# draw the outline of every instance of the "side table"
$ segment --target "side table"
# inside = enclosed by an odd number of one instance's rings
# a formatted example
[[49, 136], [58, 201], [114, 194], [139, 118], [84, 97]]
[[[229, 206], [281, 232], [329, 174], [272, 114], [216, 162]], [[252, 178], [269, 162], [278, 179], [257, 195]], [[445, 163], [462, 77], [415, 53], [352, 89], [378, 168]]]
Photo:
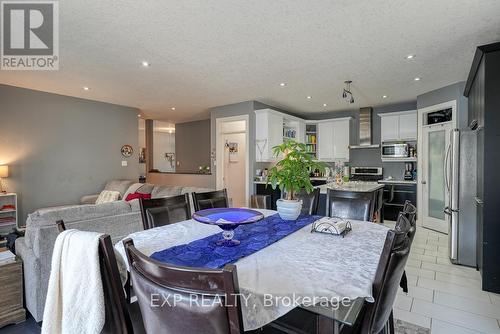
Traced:
[[0, 300], [3, 300], [0, 304], [0, 328], [9, 324], [16, 324], [25, 321], [26, 317], [26, 312], [23, 306], [23, 277], [22, 262], [20, 258], [16, 257], [16, 261], [4, 264], [0, 264]]

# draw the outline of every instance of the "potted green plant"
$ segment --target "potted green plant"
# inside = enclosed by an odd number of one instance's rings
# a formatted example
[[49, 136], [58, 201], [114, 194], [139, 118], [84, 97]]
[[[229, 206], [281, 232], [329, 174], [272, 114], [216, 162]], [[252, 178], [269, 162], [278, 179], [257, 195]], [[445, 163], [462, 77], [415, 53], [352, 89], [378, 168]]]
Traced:
[[310, 179], [310, 172], [317, 170], [324, 171], [326, 164], [319, 162], [313, 160], [311, 154], [307, 153], [305, 144], [299, 143], [293, 140], [289, 140], [280, 145], [273, 147], [273, 153], [277, 158], [282, 157], [275, 166], [271, 168], [268, 175], [267, 184], [270, 183], [273, 189], [279, 188], [285, 195], [283, 199], [278, 199], [276, 203], [278, 212], [280, 216], [283, 220], [296, 220], [300, 214], [303, 202], [297, 199], [296, 195], [302, 188], [309, 194], [313, 189]]

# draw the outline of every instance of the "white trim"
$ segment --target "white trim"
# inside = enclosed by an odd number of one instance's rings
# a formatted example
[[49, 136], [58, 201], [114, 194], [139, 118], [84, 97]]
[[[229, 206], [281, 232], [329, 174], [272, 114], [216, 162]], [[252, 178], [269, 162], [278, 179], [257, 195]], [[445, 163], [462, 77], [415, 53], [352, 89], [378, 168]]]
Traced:
[[305, 120], [306, 124], [313, 124], [329, 122], [340, 121], [344, 121], [353, 119], [353, 117], [349, 116], [348, 117], [334, 118], [329, 119], [313, 120]]
[[418, 110], [406, 110], [408, 111], [404, 111], [392, 112], [376, 114], [380, 117], [390, 116], [407, 115], [418, 112], [416, 111]]
[[[457, 128], [458, 122], [457, 100], [452, 100], [446, 102], [424, 108], [418, 109], [417, 120], [417, 128], [418, 132], [417, 137], [417, 151], [419, 155], [423, 151], [422, 147], [423, 145], [423, 128], [427, 125], [423, 125], [423, 120], [424, 114], [444, 109], [451, 108], [452, 110], [452, 129]], [[419, 220], [419, 225], [423, 225], [423, 194], [422, 187], [423, 165], [423, 156], [419, 156], [417, 163], [417, 208]]]
[[257, 114], [267, 112], [265, 113], [270, 113], [281, 116], [285, 119], [283, 120], [296, 121], [304, 121], [304, 119], [288, 114], [272, 109], [268, 108], [264, 109], [258, 109], [253, 111]]
[[[248, 207], [250, 200], [250, 148], [249, 115], [238, 115], [240, 116], [235, 116], [216, 118], [216, 133], [215, 137], [216, 141], [215, 145], [216, 149], [216, 189], [221, 189], [223, 184], [222, 180], [223, 174], [223, 157], [224, 151], [223, 142], [221, 139], [221, 135], [224, 134], [245, 133], [246, 162], [245, 167], [245, 175], [246, 179], [245, 186], [245, 194], [246, 204]], [[245, 131], [238, 131], [226, 132], [222, 133], [222, 124], [224, 123], [236, 121], [241, 121], [245, 121]]]

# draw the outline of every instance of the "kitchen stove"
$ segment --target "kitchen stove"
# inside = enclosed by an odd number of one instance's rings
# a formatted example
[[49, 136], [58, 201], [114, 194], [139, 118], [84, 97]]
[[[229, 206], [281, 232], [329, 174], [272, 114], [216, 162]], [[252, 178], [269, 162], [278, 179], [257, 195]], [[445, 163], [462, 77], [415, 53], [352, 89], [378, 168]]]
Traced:
[[367, 182], [373, 182], [375, 183], [379, 180], [383, 179], [383, 171], [382, 167], [351, 167], [350, 170], [350, 181]]

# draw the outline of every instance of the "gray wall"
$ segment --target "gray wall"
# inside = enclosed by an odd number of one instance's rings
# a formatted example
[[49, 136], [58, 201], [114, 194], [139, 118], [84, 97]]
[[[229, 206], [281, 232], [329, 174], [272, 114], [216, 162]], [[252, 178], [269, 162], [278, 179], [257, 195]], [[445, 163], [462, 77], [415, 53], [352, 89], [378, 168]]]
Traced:
[[458, 122], [458, 128], [466, 128], [468, 125], [468, 105], [467, 98], [463, 94], [465, 85], [465, 81], [446, 86], [441, 88], [433, 91], [428, 92], [424, 94], [417, 96], [417, 105], [419, 109], [442, 103], [447, 102], [453, 100], [457, 100]]
[[211, 119], [176, 124], [175, 139], [175, 148], [177, 165], [176, 170], [177, 173], [190, 173], [197, 172], [199, 166], [211, 166], [210, 156], [211, 146]]
[[[17, 192], [19, 197], [20, 221], [23, 225], [27, 214], [39, 208], [57, 205], [76, 204], [82, 195], [97, 193], [101, 191], [106, 181], [111, 179], [124, 178], [136, 179], [138, 175], [138, 126], [137, 109], [8, 86], [0, 84], [0, 163], [10, 165], [11, 176], [5, 182], [9, 191]], [[134, 155], [126, 159], [121, 156], [120, 147], [125, 144], [133, 145]], [[128, 160], [128, 167], [121, 167], [121, 160]]]
[[[250, 169], [249, 181], [251, 186], [253, 184], [253, 180], [255, 160], [255, 116], [254, 109], [255, 111], [254, 101], [247, 101], [239, 103], [221, 106], [210, 109], [211, 143], [211, 151], [214, 152], [214, 157], [216, 150], [216, 119], [219, 118], [243, 115], [249, 115], [249, 155], [250, 159], [249, 163]], [[216, 166], [212, 163], [212, 168], [213, 184], [216, 184]], [[251, 191], [253, 194], [252, 186], [251, 187]]]

